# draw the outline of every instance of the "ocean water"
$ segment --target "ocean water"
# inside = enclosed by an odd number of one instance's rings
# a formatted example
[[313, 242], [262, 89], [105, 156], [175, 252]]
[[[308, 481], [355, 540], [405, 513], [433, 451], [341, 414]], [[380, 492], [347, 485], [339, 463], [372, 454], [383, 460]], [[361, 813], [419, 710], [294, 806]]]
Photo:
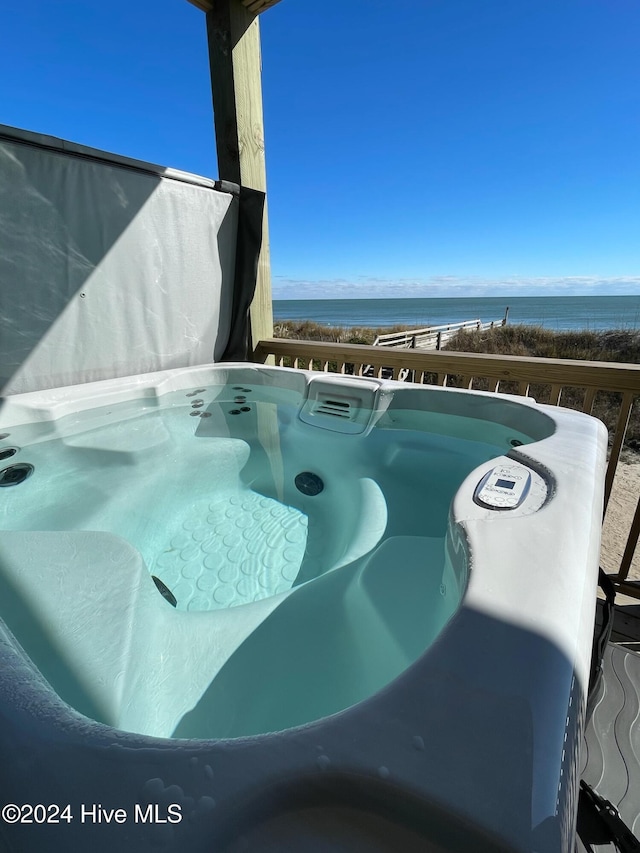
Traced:
[[357, 326], [376, 327], [403, 324], [416, 328], [477, 319], [486, 322], [501, 320], [509, 307], [508, 323], [534, 325], [554, 330], [640, 329], [640, 295], [628, 296], [481, 297], [456, 298], [354, 299], [316, 300], [274, 300], [274, 322], [290, 320], [308, 320], [327, 325], [349, 327]]

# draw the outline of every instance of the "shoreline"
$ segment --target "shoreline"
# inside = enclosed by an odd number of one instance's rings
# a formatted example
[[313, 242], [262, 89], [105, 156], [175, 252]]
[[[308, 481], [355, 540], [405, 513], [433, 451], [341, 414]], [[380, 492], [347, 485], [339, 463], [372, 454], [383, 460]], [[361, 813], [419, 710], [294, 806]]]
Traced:
[[[483, 322], [499, 321], [509, 307], [509, 323], [533, 325], [556, 331], [600, 331], [613, 329], [640, 330], [640, 294], [565, 296], [515, 296], [511, 295], [485, 296], [400, 296], [369, 298], [351, 298], [358, 288], [355, 284], [347, 295], [339, 294], [337, 298], [291, 299], [274, 299], [275, 323], [298, 323], [307, 320], [323, 325], [353, 328], [361, 326], [372, 328], [400, 325], [415, 328], [479, 319]], [[327, 282], [327, 289], [331, 289], [331, 282]]]

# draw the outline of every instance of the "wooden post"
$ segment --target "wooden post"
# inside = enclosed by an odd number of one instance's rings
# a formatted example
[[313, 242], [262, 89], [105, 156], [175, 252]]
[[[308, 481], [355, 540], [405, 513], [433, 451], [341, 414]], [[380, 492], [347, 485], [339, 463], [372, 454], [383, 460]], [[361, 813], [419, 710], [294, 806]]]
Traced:
[[[253, 12], [239, 0], [190, 0], [206, 12], [207, 28], [219, 178], [266, 192], [266, 175], [262, 100], [260, 39], [258, 13], [272, 3], [252, 3]], [[265, 203], [261, 254], [259, 259], [256, 290], [250, 311], [251, 348], [255, 348], [259, 340], [273, 336], [273, 320], [267, 207]]]

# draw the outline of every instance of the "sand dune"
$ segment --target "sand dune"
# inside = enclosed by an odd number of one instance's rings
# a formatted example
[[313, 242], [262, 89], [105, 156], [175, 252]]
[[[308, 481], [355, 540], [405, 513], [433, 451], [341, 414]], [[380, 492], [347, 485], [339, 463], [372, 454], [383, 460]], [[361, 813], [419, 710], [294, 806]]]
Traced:
[[[625, 458], [619, 462], [605, 518], [603, 529], [601, 555], [601, 565], [608, 573], [617, 572], [625, 549], [629, 532], [640, 494], [640, 459], [636, 453], [625, 454]], [[628, 578], [640, 579], [640, 549], [636, 550]]]

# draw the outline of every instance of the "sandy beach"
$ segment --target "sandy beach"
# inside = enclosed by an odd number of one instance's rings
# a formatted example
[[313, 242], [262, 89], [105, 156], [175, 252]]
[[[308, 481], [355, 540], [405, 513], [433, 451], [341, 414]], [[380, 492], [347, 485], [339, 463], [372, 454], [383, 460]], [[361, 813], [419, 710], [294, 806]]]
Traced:
[[[601, 565], [608, 573], [617, 572], [626, 544], [628, 535], [640, 494], [640, 454], [632, 451], [625, 451], [619, 463], [604, 521], [601, 552]], [[640, 579], [640, 550], [636, 550], [628, 578]]]

